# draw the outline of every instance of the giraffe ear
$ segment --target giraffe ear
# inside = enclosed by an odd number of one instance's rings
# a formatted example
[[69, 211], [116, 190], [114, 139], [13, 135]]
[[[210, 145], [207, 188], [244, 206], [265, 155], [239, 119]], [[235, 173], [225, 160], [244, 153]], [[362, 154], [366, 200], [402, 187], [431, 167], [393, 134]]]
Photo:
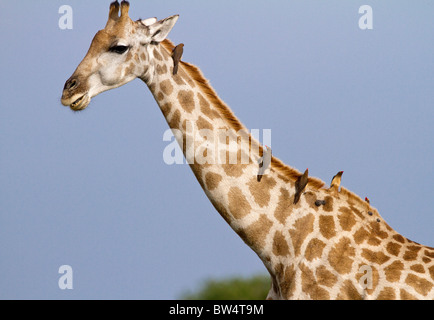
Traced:
[[151, 41], [159, 43], [165, 39], [171, 30], [178, 19], [179, 15], [174, 15], [156, 22], [152, 24], [147, 26], [150, 38]]
[[144, 26], [148, 26], [153, 24], [158, 21], [156, 17], [152, 17], [154, 18], [142, 19], [138, 21], [144, 25]]

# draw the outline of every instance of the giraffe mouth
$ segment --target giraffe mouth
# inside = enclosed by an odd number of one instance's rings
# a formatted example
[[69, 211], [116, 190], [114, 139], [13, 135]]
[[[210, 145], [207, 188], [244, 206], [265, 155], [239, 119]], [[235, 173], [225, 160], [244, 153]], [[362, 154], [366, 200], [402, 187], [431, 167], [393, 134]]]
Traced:
[[88, 94], [84, 94], [84, 95], [80, 97], [70, 104], [70, 106], [71, 110], [75, 111], [79, 111], [84, 109], [88, 106], [90, 102], [90, 98]]

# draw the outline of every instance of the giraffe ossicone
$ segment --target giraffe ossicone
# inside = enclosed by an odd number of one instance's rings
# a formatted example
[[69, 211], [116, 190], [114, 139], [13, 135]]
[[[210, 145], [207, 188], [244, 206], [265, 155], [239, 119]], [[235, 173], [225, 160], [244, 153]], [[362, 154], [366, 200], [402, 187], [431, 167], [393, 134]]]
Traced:
[[[188, 150], [183, 142], [179, 144], [185, 157], [207, 156], [207, 136], [199, 134], [193, 136], [188, 126], [193, 126], [196, 132], [226, 130], [235, 136], [220, 138], [220, 143], [228, 144], [224, 157], [237, 159], [236, 163], [212, 163], [192, 161], [189, 165], [208, 198], [222, 217], [262, 261], [273, 280], [267, 299], [434, 299], [434, 249], [414, 242], [402, 236], [387, 224], [370, 204], [342, 186], [338, 192], [332, 188], [326, 188], [321, 180], [311, 177], [297, 187], [303, 191], [295, 202], [295, 183], [302, 174], [272, 155], [267, 171], [258, 182], [258, 157], [263, 156], [265, 150], [219, 97], [197, 67], [179, 60], [178, 71], [174, 76], [172, 53], [174, 45], [166, 38], [178, 18], [178, 14], [158, 21], [154, 18], [134, 21], [128, 16], [129, 4], [125, 0], [120, 4], [116, 1], [110, 5], [108, 21], [104, 29], [97, 32], [86, 55], [64, 86], [61, 102], [75, 111], [85, 109], [96, 94], [121, 86], [137, 78], [144, 81], [154, 97], [178, 142], [194, 139], [194, 147]], [[239, 148], [229, 149], [229, 140], [245, 139]], [[251, 153], [255, 149], [259, 150], [257, 158]], [[236, 134], [245, 132], [244, 138]], [[247, 156], [247, 163], [240, 160]]]

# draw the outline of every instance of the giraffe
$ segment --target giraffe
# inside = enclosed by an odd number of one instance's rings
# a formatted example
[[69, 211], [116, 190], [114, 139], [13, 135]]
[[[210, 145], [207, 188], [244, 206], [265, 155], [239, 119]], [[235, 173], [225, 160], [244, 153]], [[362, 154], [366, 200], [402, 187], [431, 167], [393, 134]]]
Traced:
[[[86, 55], [64, 86], [61, 102], [75, 111], [85, 109], [96, 94], [121, 86], [139, 77], [148, 86], [182, 149], [192, 171], [214, 208], [247, 245], [257, 254], [270, 274], [271, 286], [267, 299], [434, 299], [434, 249], [414, 242], [401, 235], [388, 225], [373, 206], [342, 186], [339, 191], [325, 187], [325, 182], [311, 176], [298, 202], [294, 205], [295, 181], [302, 175], [299, 171], [285, 164], [273, 155], [269, 166], [259, 182], [257, 178], [258, 160], [264, 150], [216, 93], [197, 66], [180, 60], [178, 72], [174, 75], [172, 53], [174, 44], [166, 37], [177, 21], [178, 14], [159, 21], [155, 18], [133, 21], [129, 16], [129, 2], [110, 3], [109, 17], [105, 28], [97, 32]], [[207, 157], [218, 154], [220, 162]], [[224, 132], [213, 138], [207, 133]], [[216, 143], [227, 147], [215, 148]], [[230, 141], [239, 142], [235, 147]]]

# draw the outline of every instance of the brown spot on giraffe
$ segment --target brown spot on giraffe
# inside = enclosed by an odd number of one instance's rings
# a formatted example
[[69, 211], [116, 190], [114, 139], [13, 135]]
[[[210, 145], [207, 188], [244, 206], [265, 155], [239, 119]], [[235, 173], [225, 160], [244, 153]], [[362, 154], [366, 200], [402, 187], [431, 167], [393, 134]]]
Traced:
[[274, 217], [282, 224], [284, 224], [291, 211], [290, 212], [289, 207], [292, 203], [291, 199], [290, 198], [289, 191], [285, 188], [280, 188], [280, 195], [278, 200], [278, 204], [276, 208], [274, 213]]
[[404, 289], [400, 289], [400, 299], [403, 300], [419, 300], [416, 297], [409, 293]]
[[132, 56], [132, 52], [130, 51], [129, 50], [125, 58], [126, 62], [127, 61], [131, 60]]
[[428, 270], [432, 279], [434, 280], [434, 265], [430, 267], [429, 266]]
[[326, 245], [324, 242], [316, 238], [312, 238], [309, 242], [306, 247], [305, 253], [304, 255], [307, 260], [310, 261], [317, 258], [321, 258], [322, 253], [324, 248]]
[[286, 266], [284, 270], [283, 275], [281, 278], [281, 284], [280, 288], [282, 293], [282, 296], [288, 299], [292, 296], [296, 288], [296, 284], [295, 279], [297, 278], [295, 269], [293, 265], [288, 265], [290, 266]]
[[257, 253], [262, 249], [265, 243], [265, 238], [273, 224], [273, 222], [267, 218], [266, 214], [261, 214], [257, 220], [249, 225], [245, 230], [239, 232], [239, 234], [244, 241]]
[[405, 282], [407, 284], [415, 289], [415, 291], [424, 296], [428, 294], [432, 288], [433, 284], [425, 279], [410, 273], [410, 274], [407, 275]]
[[131, 62], [125, 70], [125, 74], [132, 74], [136, 67], [136, 64], [133, 62]]
[[403, 246], [398, 243], [392, 241], [387, 244], [386, 249], [388, 253], [394, 255], [394, 256], [398, 256], [400, 252], [401, 247]]
[[264, 175], [261, 181], [261, 183], [258, 183], [256, 177], [252, 177], [248, 183], [249, 189], [256, 203], [261, 207], [267, 206], [269, 202], [271, 197], [271, 191], [274, 187], [276, 185], [276, 181], [272, 178], [271, 178], [266, 175]]
[[158, 65], [157, 64], [156, 69], [157, 74], [162, 75], [162, 74], [166, 74], [167, 72], [167, 66], [165, 65]]
[[367, 242], [369, 245], [376, 246], [380, 245], [382, 241], [377, 237], [375, 235], [371, 234], [370, 237], [369, 237]]
[[177, 97], [178, 101], [181, 106], [186, 112], [191, 113], [194, 109], [195, 108], [194, 95], [192, 91], [182, 90], [180, 90]]
[[276, 231], [273, 238], [273, 254], [275, 254], [277, 256], [287, 256], [289, 253], [289, 248], [286, 240], [284, 236], [281, 231]]
[[207, 172], [205, 175], [205, 184], [209, 191], [210, 189], [211, 191], [217, 188], [222, 179], [222, 176], [218, 174], [211, 172]]
[[220, 118], [220, 116], [217, 111], [216, 111], [212, 109], [210, 104], [203, 96], [199, 91], [197, 94], [201, 111], [202, 112], [208, 116], [211, 120], [213, 120], [217, 118]]
[[302, 245], [308, 235], [312, 233], [315, 217], [311, 212], [305, 216], [300, 218], [295, 221], [293, 226], [294, 228], [289, 230], [295, 253], [296, 257], [300, 254]]
[[353, 258], [351, 258], [355, 256], [355, 249], [351, 245], [351, 240], [346, 237], [342, 237], [339, 242], [335, 244], [329, 253], [329, 263], [338, 273], [343, 274], [349, 273], [351, 270], [353, 262]]
[[312, 299], [317, 300], [326, 300], [330, 299], [330, 295], [328, 291], [321, 287], [316, 280], [313, 271], [308, 268], [305, 264], [301, 263], [299, 267], [301, 271], [301, 283], [303, 292], [308, 293]]
[[336, 234], [336, 230], [334, 221], [334, 217], [329, 215], [320, 215], [319, 220], [319, 226], [321, 234], [327, 239], [329, 239], [335, 236]]
[[200, 130], [205, 129], [209, 130], [213, 130], [214, 129], [213, 125], [201, 116], [200, 115], [197, 121], [196, 120], [197, 128]]
[[[205, 146], [201, 145], [195, 151], [195, 161], [199, 164], [205, 164], [210, 160], [206, 157], [208, 157], [208, 149], [206, 145]], [[212, 159], [210, 162], [212, 163]]]
[[332, 212], [333, 210], [333, 198], [331, 196], [327, 196], [323, 199], [325, 200], [325, 205], [322, 206], [323, 210], [327, 212]]
[[231, 187], [228, 193], [229, 209], [233, 217], [237, 219], [240, 219], [250, 213], [251, 209], [251, 207], [245, 196], [240, 188], [236, 187]]
[[377, 298], [377, 300], [392, 300], [396, 299], [396, 296], [395, 291], [393, 288], [389, 287], [385, 287], [379, 294]]
[[170, 95], [173, 91], [173, 87], [170, 81], [171, 80], [162, 80], [164, 81], [160, 82], [160, 89], [166, 96]]
[[419, 264], [415, 264], [410, 267], [410, 270], [414, 271], [418, 273], [425, 273], [425, 269], [423, 265]]
[[386, 280], [390, 282], [395, 282], [399, 281], [400, 278], [403, 270], [404, 270], [404, 265], [401, 261], [397, 260], [393, 262], [388, 266], [383, 270], [385, 270]]
[[330, 287], [334, 286], [338, 279], [337, 279], [336, 275], [335, 275], [324, 266], [320, 265], [316, 270], [315, 274], [318, 282], [318, 284], [328, 287]]
[[165, 97], [163, 93], [161, 91], [157, 93], [156, 98], [158, 101], [162, 101]]
[[339, 210], [341, 213], [338, 217], [339, 222], [342, 229], [346, 231], [350, 231], [354, 225], [355, 225], [356, 221], [354, 214], [350, 209], [345, 207], [341, 207]]
[[363, 250], [362, 248], [362, 254], [360, 255], [370, 262], [377, 264], [381, 264], [380, 265], [386, 262], [390, 259], [390, 257], [386, 255], [381, 251], [373, 251], [369, 249], [364, 248]]
[[226, 163], [221, 165], [226, 174], [231, 177], [239, 177], [243, 174], [243, 170], [246, 165], [240, 164], [230, 164]]
[[155, 48], [154, 48], [153, 52], [153, 56], [159, 61], [163, 61], [163, 58], [159, 51]]
[[[170, 128], [174, 129], [178, 129], [180, 125], [181, 115], [180, 111], [178, 110], [176, 110], [173, 114], [168, 122]], [[186, 141], [185, 138], [184, 141]]]
[[[424, 251], [424, 255], [431, 258], [434, 258], [434, 251], [432, 251], [427, 249], [425, 250]], [[428, 248], [431, 249], [433, 248]]]
[[350, 280], [345, 280], [337, 297], [337, 300], [362, 300], [362, 297], [354, 285]]
[[422, 261], [427, 264], [431, 262], [431, 259], [426, 257], [422, 257]]
[[402, 236], [398, 234], [394, 234], [392, 238], [400, 243], [404, 244], [405, 242], [405, 238]]
[[156, 84], [155, 83], [151, 83], [150, 85], [149, 83], [149, 88], [151, 92], [155, 92], [156, 88]]
[[357, 245], [362, 243], [369, 238], [369, 233], [364, 227], [360, 227], [354, 234], [354, 239]]
[[389, 233], [383, 230], [382, 229], [379, 223], [375, 222], [376, 221], [372, 221], [368, 224], [370, 231], [370, 237], [368, 241], [368, 243], [373, 245], [377, 245], [383, 240], [389, 237]]
[[278, 263], [274, 266], [273, 270], [268, 270], [271, 276], [273, 281], [272, 286], [273, 284], [277, 292], [281, 291], [279, 284], [283, 282], [282, 280], [284, 279], [284, 267], [283, 263]]
[[418, 253], [421, 248], [420, 246], [407, 246], [407, 250], [404, 252], [403, 259], [407, 261], [412, 261], [417, 259]]
[[170, 102], [166, 102], [168, 103], [162, 104], [160, 108], [165, 118], [167, 118], [170, 112], [172, 107], [172, 103]]

